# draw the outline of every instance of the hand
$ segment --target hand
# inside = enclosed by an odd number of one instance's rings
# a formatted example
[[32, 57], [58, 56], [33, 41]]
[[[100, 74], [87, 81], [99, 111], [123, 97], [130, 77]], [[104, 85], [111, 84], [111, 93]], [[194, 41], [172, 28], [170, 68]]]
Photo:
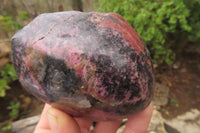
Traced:
[[[67, 114], [57, 109], [50, 106], [51, 105], [46, 104], [44, 108], [39, 122], [35, 129], [34, 133], [90, 133], [89, 129], [92, 123], [92, 121], [80, 119], [81, 118], [74, 118]], [[126, 127], [123, 133], [145, 133], [148, 127], [152, 115], [153, 107], [151, 103], [145, 110], [139, 113], [128, 118], [128, 120], [126, 124]], [[98, 122], [95, 127], [92, 133], [116, 133], [116, 132], [119, 127], [121, 123], [121, 121], [109, 121], [107, 122]]]

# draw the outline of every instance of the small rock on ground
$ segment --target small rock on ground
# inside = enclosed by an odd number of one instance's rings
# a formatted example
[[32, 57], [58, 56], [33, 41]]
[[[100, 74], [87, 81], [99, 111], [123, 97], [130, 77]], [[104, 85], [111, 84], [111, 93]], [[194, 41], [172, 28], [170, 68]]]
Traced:
[[154, 105], [159, 106], [165, 106], [168, 102], [169, 92], [169, 88], [166, 86], [162, 84], [156, 83], [155, 82], [154, 96], [153, 101]]
[[173, 128], [177, 129], [180, 133], [200, 133], [200, 111], [196, 109], [192, 109], [191, 111], [185, 113], [185, 114], [178, 116], [175, 118], [171, 120], [165, 120], [165, 123]]
[[[148, 129], [148, 133], [167, 133], [164, 127], [164, 119], [162, 117], [160, 112], [159, 112], [155, 109], [153, 111], [153, 113], [150, 124]], [[154, 106], [154, 108], [157, 108], [155, 106]]]

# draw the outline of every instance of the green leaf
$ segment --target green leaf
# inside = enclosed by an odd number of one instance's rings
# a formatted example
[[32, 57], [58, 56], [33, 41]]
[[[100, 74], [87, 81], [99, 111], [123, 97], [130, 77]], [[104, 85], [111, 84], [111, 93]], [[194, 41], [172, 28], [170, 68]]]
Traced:
[[7, 109], [11, 110], [9, 114], [10, 118], [11, 117], [15, 116], [19, 114], [20, 102], [11, 101], [9, 107], [8, 105]]
[[0, 87], [0, 97], [5, 97], [6, 94], [5, 89], [1, 89]]
[[7, 131], [12, 129], [12, 123], [10, 123], [6, 125], [2, 128], [3, 131]]
[[7, 84], [7, 81], [5, 79], [1, 79], [0, 82], [0, 87], [2, 88], [6, 88]]
[[171, 101], [174, 105], [178, 106], [179, 105], [177, 100], [173, 99]]
[[177, 22], [177, 17], [174, 15], [172, 15], [169, 20], [168, 22], [171, 24], [176, 24]]
[[3, 79], [0, 79], [0, 97], [5, 97], [6, 93], [6, 89], [7, 90], [11, 88], [7, 85], [7, 80]]

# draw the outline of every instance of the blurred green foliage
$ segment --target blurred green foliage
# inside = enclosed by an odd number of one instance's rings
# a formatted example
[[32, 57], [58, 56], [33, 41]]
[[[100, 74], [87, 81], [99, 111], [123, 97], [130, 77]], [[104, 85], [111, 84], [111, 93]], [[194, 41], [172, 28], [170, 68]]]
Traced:
[[150, 51], [152, 55], [154, 63], [160, 63], [165, 62], [169, 65], [173, 63], [173, 59], [175, 58], [175, 54], [171, 49], [173, 45], [182, 45], [178, 43], [183, 39], [186, 41], [194, 41], [200, 38], [200, 0], [114, 0], [110, 1], [106, 0], [99, 0], [97, 4], [97, 11], [104, 12], [114, 12], [119, 14], [123, 16], [127, 21], [136, 31], [143, 39]]
[[9, 116], [12, 117], [19, 115], [20, 102], [11, 101], [9, 107], [8, 105], [7, 109], [10, 110]]
[[[12, 18], [9, 14], [6, 13], [8, 12], [3, 12], [1, 16], [0, 14], [0, 30], [3, 30], [4, 31], [9, 35], [10, 31], [11, 32], [15, 32], [21, 29], [24, 25], [19, 22], [18, 22]], [[26, 19], [26, 15], [23, 11], [19, 16], [21, 20]], [[9, 37], [11, 36], [9, 36], [7, 36]]]
[[15, 72], [14, 67], [10, 64], [6, 64], [3, 69], [4, 70], [0, 72], [0, 97], [5, 97], [6, 95], [6, 90], [10, 89], [9, 85], [8, 84], [8, 83], [17, 79], [17, 76]]
[[[9, 107], [8, 105], [7, 109], [10, 110], [9, 115], [11, 118], [16, 117], [19, 115], [20, 111], [20, 102], [11, 101]], [[9, 123], [2, 127], [3, 132], [4, 131], [7, 131], [12, 129], [12, 119]]]
[[29, 19], [29, 15], [28, 12], [24, 11], [21, 11], [19, 14], [19, 19], [22, 21], [28, 20]]
[[2, 128], [3, 131], [7, 131], [12, 129], [12, 123], [13, 122], [9, 123]]
[[[20, 11], [16, 17], [16, 20], [12, 17], [5, 11], [0, 14], [0, 30], [2, 30], [6, 33], [8, 38], [12, 38], [10, 37], [17, 31], [21, 29], [25, 25], [24, 22], [25, 21], [29, 19], [29, 17], [28, 13], [24, 11]], [[11, 64], [6, 64], [3, 69], [4, 70], [0, 72], [0, 97], [5, 97], [6, 95], [6, 90], [10, 89], [9, 85], [8, 84], [13, 81], [17, 79], [17, 77], [14, 68]]]

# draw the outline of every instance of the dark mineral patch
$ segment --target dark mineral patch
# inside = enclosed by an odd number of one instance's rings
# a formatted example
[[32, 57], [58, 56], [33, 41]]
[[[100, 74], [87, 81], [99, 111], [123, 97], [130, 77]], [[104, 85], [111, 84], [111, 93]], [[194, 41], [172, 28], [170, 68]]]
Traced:
[[53, 59], [50, 57], [46, 57], [45, 59], [45, 63], [47, 66], [45, 72], [45, 76], [43, 81], [41, 81], [41, 84], [43, 88], [46, 88], [45, 91], [47, 95], [51, 100], [51, 102], [54, 102], [60, 99], [60, 97], [66, 97], [70, 95], [74, 95], [72, 94], [76, 92], [74, 91], [78, 91], [78, 85], [80, 81], [80, 78], [77, 77], [75, 73], [75, 70], [68, 68], [67, 67], [64, 62], [63, 60], [57, 60]]

